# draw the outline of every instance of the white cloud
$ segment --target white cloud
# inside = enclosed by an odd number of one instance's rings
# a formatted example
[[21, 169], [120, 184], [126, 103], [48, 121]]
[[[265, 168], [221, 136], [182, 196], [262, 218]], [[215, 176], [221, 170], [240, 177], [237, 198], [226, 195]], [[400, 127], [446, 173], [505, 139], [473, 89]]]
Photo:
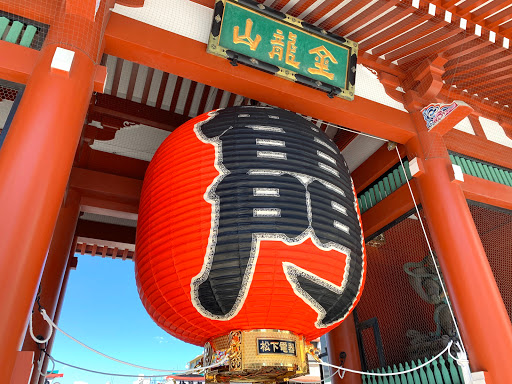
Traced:
[[162, 336], [157, 336], [153, 338], [160, 344], [164, 343], [168, 343], [169, 341], [169, 340]]

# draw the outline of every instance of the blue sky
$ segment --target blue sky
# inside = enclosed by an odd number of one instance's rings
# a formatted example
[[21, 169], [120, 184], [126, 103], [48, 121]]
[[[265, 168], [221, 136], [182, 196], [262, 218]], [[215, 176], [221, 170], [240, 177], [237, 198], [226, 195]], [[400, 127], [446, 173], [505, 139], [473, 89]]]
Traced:
[[[157, 326], [146, 312], [139, 299], [135, 282], [133, 262], [78, 255], [78, 269], [71, 272], [59, 323], [62, 329], [82, 342], [106, 354], [135, 364], [162, 369], [185, 369], [186, 363], [202, 352], [202, 348], [185, 343], [171, 336]], [[99, 371], [138, 375], [142, 373], [152, 374], [156, 373], [133, 368], [108, 360], [89, 351], [61, 334], [57, 334], [52, 353], [56, 359], [75, 365]], [[54, 381], [63, 384], [132, 384], [137, 378], [115, 378], [81, 371], [58, 364], [55, 368], [65, 376]]]

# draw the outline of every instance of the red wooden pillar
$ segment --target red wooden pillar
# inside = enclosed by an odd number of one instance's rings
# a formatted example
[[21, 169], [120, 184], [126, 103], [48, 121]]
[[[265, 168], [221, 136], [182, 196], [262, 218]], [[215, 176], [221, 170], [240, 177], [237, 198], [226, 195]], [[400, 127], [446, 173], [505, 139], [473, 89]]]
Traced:
[[[340, 353], [345, 351], [346, 357], [344, 367], [351, 369], [361, 371], [361, 366], [360, 357], [353, 314], [351, 314], [338, 326], [326, 334], [327, 344], [327, 348], [329, 359], [329, 363], [338, 366], [340, 365]], [[362, 375], [346, 372], [343, 381], [338, 374], [334, 375], [331, 379], [332, 384], [362, 384]], [[336, 369], [330, 367], [330, 373], [331, 375], [335, 373]], [[344, 374], [341, 370], [339, 374]]]
[[[46, 310], [49, 317], [54, 320], [57, 306], [60, 296], [64, 294], [62, 290], [64, 279], [68, 265], [68, 261], [72, 247], [74, 235], [80, 209], [80, 197], [79, 193], [70, 189], [61, 208], [53, 235], [41, 281], [40, 305]], [[36, 336], [41, 335], [45, 340], [49, 333], [49, 327], [38, 311], [38, 306], [36, 303], [33, 308], [33, 331]], [[33, 341], [29, 331], [27, 331], [23, 345], [22, 350], [27, 351], [33, 351], [35, 354], [35, 366], [39, 360], [45, 356], [39, 356], [39, 344]], [[36, 365], [33, 370], [31, 383], [35, 383], [39, 382], [39, 375]]]
[[23, 97], [0, 153], [0, 231], [2, 238], [0, 242], [0, 306], [5, 316], [0, 316], [0, 360], [9, 374], [26, 330], [28, 315], [31, 309], [55, 224], [69, 176], [74, 156], [92, 91], [95, 66], [89, 57], [77, 50], [69, 76], [52, 73], [50, 69], [56, 46], [48, 46], [42, 49], [40, 58], [28, 83]]
[[[96, 70], [105, 24], [114, 0], [88, 1], [67, 0], [54, 9], [55, 17], [38, 60], [27, 83], [24, 94], [0, 153], [0, 307], [4, 316], [0, 316], [0, 358], [4, 376], [10, 377], [16, 357], [26, 331], [28, 316], [31, 309], [71, 169], [74, 156], [93, 89]], [[59, 46], [75, 53], [70, 69], [52, 70], [52, 61]]]
[[[60, 293], [56, 307], [55, 313], [53, 318], [53, 322], [58, 325], [61, 311], [66, 291], [70, 273], [71, 270], [76, 270], [77, 266], [78, 259], [74, 256], [76, 245], [76, 236], [72, 243], [72, 247], [70, 251], [69, 257], [61, 288]], [[48, 368], [49, 360], [47, 356], [45, 356], [42, 366], [41, 372], [45, 372]], [[47, 350], [48, 354], [51, 354], [55, 337], [53, 336], [48, 343]], [[45, 379], [42, 375], [39, 379], [39, 384], [44, 384]], [[37, 383], [37, 381], [32, 381], [32, 383]]]
[[[508, 384], [512, 382], [512, 326], [496, 283], [464, 195], [460, 185], [454, 182], [452, 165], [442, 138], [439, 134], [428, 132], [423, 127], [423, 131], [406, 145], [409, 159], [417, 157], [423, 161], [425, 172], [416, 179], [420, 199], [448, 291], [469, 357], [472, 371], [487, 371], [492, 384]], [[418, 126], [424, 125], [420, 112], [415, 112], [414, 117]]]

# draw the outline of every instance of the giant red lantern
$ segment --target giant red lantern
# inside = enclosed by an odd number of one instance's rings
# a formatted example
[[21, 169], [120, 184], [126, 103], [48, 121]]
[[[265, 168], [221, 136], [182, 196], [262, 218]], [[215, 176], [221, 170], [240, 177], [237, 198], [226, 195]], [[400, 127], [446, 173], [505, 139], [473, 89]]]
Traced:
[[[347, 166], [335, 144], [316, 126], [294, 113], [274, 108], [246, 106], [215, 111], [196, 117], [180, 127], [167, 138], [157, 151], [146, 173], [141, 197], [136, 247], [136, 277], [141, 299], [148, 312], [159, 326], [178, 338], [197, 345], [213, 344], [234, 331], [265, 330], [283, 330], [307, 341], [318, 337], [339, 324], [353, 309], [360, 297], [365, 277], [365, 252], [357, 201]], [[255, 354], [266, 352], [258, 349]]]

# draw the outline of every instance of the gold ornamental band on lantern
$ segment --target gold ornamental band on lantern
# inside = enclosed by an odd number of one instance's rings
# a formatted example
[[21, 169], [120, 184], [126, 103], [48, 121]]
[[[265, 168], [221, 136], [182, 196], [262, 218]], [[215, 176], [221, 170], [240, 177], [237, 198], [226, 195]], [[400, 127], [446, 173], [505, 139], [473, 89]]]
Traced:
[[289, 331], [268, 329], [259, 329], [257, 330], [236, 330], [227, 335], [216, 338], [206, 344], [204, 349], [203, 366], [209, 366], [223, 360], [228, 354], [228, 361], [223, 365], [214, 368], [206, 369], [205, 378], [206, 383], [229, 382], [280, 382], [299, 376], [307, 375], [309, 371], [308, 362], [308, 354], [314, 354], [314, 347], [305, 341], [304, 337], [300, 336]]

